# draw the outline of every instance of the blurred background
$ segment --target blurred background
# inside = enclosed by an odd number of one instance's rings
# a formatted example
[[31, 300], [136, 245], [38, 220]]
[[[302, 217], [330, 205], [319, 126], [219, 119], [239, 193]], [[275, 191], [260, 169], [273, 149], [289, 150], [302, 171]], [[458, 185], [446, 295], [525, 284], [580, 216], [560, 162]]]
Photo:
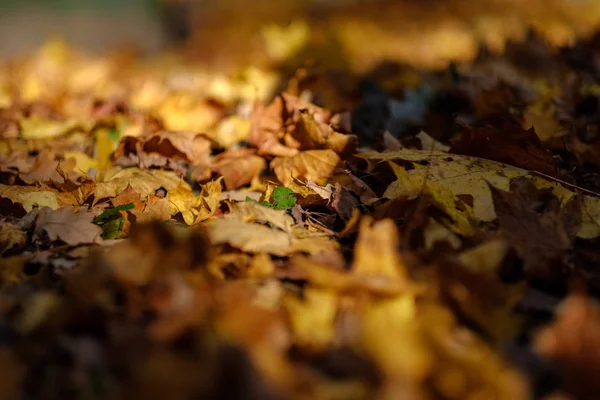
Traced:
[[494, 51], [501, 51], [506, 40], [523, 37], [531, 25], [555, 44], [569, 44], [576, 36], [589, 34], [600, 23], [600, 2], [593, 0], [489, 0], [476, 2], [465, 0], [291, 0], [284, 1], [262, 0], [88, 0], [2, 0], [0, 7], [0, 56], [9, 56], [35, 50], [49, 37], [62, 37], [70, 44], [90, 52], [102, 52], [119, 47], [129, 46], [143, 52], [155, 52], [178, 45], [185, 48], [191, 56], [219, 68], [248, 63], [259, 64], [277, 52], [284, 53], [289, 45], [277, 44], [277, 40], [270, 40], [269, 24], [292, 27], [287, 31], [286, 42], [312, 42], [312, 54], [319, 58], [319, 47], [330, 63], [339, 62], [333, 59], [343, 53], [345, 63], [350, 63], [354, 69], [368, 68], [382, 59], [404, 61], [420, 66], [435, 66], [447, 63], [449, 59], [468, 59], [474, 57], [482, 43]]

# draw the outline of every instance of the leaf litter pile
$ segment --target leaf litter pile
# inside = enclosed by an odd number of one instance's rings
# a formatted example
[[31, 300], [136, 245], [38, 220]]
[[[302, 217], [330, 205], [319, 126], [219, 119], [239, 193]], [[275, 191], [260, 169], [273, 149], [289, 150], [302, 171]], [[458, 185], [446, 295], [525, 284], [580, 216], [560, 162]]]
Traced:
[[[385, 63], [367, 73], [297, 68], [279, 58], [267, 68], [248, 67], [224, 76], [172, 54], [147, 60], [120, 54], [99, 58], [85, 56], [53, 40], [34, 54], [2, 64], [0, 71], [0, 398], [340, 399], [592, 399], [600, 394], [600, 313], [595, 303], [600, 287], [600, 35], [566, 46], [554, 47], [533, 32], [525, 40], [509, 43], [502, 54], [482, 50], [475, 60], [436, 70], [417, 70], [399, 63]], [[289, 51], [290, 33], [281, 29], [272, 39]]]

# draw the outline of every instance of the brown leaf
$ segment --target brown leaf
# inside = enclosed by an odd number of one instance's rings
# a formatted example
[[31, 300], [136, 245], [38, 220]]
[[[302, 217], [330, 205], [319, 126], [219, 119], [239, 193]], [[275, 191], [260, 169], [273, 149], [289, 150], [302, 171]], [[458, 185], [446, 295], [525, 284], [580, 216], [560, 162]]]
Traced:
[[505, 122], [504, 126], [500, 129], [489, 126], [478, 128], [463, 127], [462, 134], [460, 138], [452, 142], [451, 153], [478, 157], [500, 162], [528, 170], [540, 172], [555, 177], [557, 173], [557, 161], [548, 150], [544, 148], [533, 127], [528, 130], [524, 130], [518, 125]]
[[562, 208], [560, 202], [555, 196], [550, 189], [537, 189], [533, 183], [525, 178], [517, 178], [510, 183], [510, 192], [499, 190], [490, 185], [495, 210], [501, 226], [506, 232], [509, 242], [517, 251], [519, 255], [523, 260], [525, 270], [533, 276], [553, 276], [558, 272], [562, 263], [562, 258], [571, 246], [581, 224], [581, 212], [577, 198], [570, 199]]
[[358, 207], [359, 203], [358, 199], [352, 195], [349, 191], [338, 183], [336, 183], [335, 188], [330, 206], [340, 217], [344, 222], [348, 222], [352, 218], [354, 210]]
[[161, 198], [157, 196], [151, 196], [147, 201], [144, 208], [142, 212], [138, 212], [136, 209], [132, 210], [132, 214], [136, 217], [136, 223], [145, 223], [153, 221], [159, 221], [163, 222], [171, 219], [171, 213], [170, 204], [168, 198]]
[[241, 150], [229, 150], [216, 156], [212, 164], [214, 171], [223, 176], [226, 189], [233, 190], [250, 183], [259, 176], [262, 171], [266, 168], [266, 161], [261, 157], [254, 154], [254, 152], [246, 148]]
[[600, 383], [597, 378], [600, 373], [600, 311], [595, 303], [583, 293], [573, 293], [566, 298], [560, 306], [558, 313], [553, 323], [543, 328], [534, 337], [534, 348], [544, 357], [556, 363], [563, 368], [566, 380], [565, 385], [567, 389], [581, 399], [595, 399], [600, 389]]
[[280, 143], [280, 140], [283, 136], [283, 117], [284, 107], [282, 97], [276, 97], [274, 101], [268, 106], [260, 105], [256, 105], [252, 117], [252, 124], [249, 142], [258, 148], [260, 154], [268, 154], [277, 156], [290, 157], [298, 153], [297, 149], [287, 147]]
[[133, 189], [129, 184], [121, 193], [114, 197], [110, 200], [113, 206], [118, 206], [133, 203], [134, 207], [131, 211], [132, 213], [137, 212], [141, 212], [145, 209], [145, 205], [141, 198], [140, 194]]
[[66, 206], [54, 211], [49, 208], [45, 207], [40, 210], [36, 221], [35, 234], [38, 240], [42, 240], [46, 234], [50, 241], [60, 240], [70, 245], [75, 245], [87, 243], [98, 243], [102, 241], [101, 237], [102, 229], [91, 222], [95, 218], [93, 213], [84, 211], [74, 212], [73, 206]]
[[127, 136], [122, 139], [115, 153], [115, 158], [126, 157], [133, 155], [140, 157], [147, 155], [156, 154], [171, 159], [177, 159], [193, 165], [207, 165], [210, 157], [210, 140], [203, 135], [192, 132], [180, 131], [160, 131], [137, 137]]

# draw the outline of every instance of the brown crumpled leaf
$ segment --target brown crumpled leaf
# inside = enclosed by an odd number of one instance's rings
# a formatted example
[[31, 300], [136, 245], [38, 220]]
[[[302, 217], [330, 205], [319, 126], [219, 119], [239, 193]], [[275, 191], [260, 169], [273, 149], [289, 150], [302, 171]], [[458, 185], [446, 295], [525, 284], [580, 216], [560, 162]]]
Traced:
[[509, 242], [523, 260], [526, 273], [534, 277], [549, 277], [558, 274], [567, 250], [571, 247], [581, 224], [581, 211], [577, 198], [572, 198], [562, 208], [559, 200], [550, 189], [537, 189], [533, 183], [525, 178], [517, 178], [510, 183], [510, 192], [502, 191], [490, 185], [494, 207], [501, 227], [505, 230]]
[[[282, 157], [292, 157], [300, 150], [331, 149], [340, 154], [349, 154], [356, 148], [358, 141], [356, 136], [338, 132], [332, 127], [340, 118], [334, 119], [330, 111], [316, 106], [288, 93], [283, 93], [267, 106], [258, 105], [255, 109], [252, 120], [252, 126], [250, 138], [250, 143], [259, 148], [259, 154], [269, 154]], [[344, 128], [335, 124], [338, 129]]]
[[178, 160], [194, 165], [208, 165], [209, 161], [211, 144], [209, 139], [203, 135], [198, 133], [183, 131], [160, 131], [136, 137], [132, 136], [125, 136], [120, 142], [115, 154], [115, 158], [137, 156], [143, 161], [143, 156], [155, 154], [171, 159]]
[[306, 181], [310, 180], [319, 185], [325, 185], [328, 179], [342, 163], [341, 158], [332, 150], [328, 149], [326, 150], [310, 150], [301, 152], [292, 157], [277, 157], [271, 163], [271, 168], [275, 173], [280, 182], [285, 186], [290, 186], [297, 179], [302, 181]]
[[338, 183], [336, 183], [334, 192], [332, 196], [332, 200], [329, 205], [340, 217], [344, 222], [348, 222], [352, 217], [355, 209], [358, 207], [359, 203], [358, 199], [351, 194], [349, 190], [342, 186]]
[[594, 301], [582, 293], [572, 293], [561, 304], [554, 322], [542, 328], [534, 337], [534, 348], [544, 357], [562, 367], [565, 379], [565, 388], [580, 399], [596, 399], [600, 388], [600, 383], [598, 379], [600, 372], [600, 311]]
[[50, 241], [60, 240], [70, 245], [75, 245], [89, 243], [101, 243], [101, 239], [102, 229], [91, 222], [95, 216], [93, 213], [81, 210], [75, 213], [73, 206], [68, 206], [53, 210], [47, 207], [40, 209], [36, 222], [34, 234], [38, 240], [42, 240], [46, 235]]
[[540, 172], [555, 177], [557, 173], [557, 160], [542, 144], [533, 127], [526, 130], [515, 124], [505, 122], [504, 126], [500, 129], [488, 125], [480, 128], [473, 128], [463, 125], [462, 134], [458, 139], [453, 141], [449, 152], [456, 154], [478, 157], [503, 163], [528, 170]]
[[252, 116], [252, 121], [251, 132], [249, 142], [258, 148], [260, 154], [267, 154], [284, 157], [291, 157], [298, 153], [297, 149], [288, 147], [282, 144], [280, 140], [283, 136], [283, 120], [282, 115], [284, 111], [283, 97], [277, 96], [272, 103], [267, 106], [260, 104], [256, 106]]
[[292, 134], [295, 140], [300, 143], [300, 150], [320, 149], [327, 148], [334, 150], [336, 153], [348, 155], [356, 149], [358, 142], [356, 135], [349, 135], [340, 133], [334, 131], [330, 124], [322, 121], [318, 121], [316, 117], [305, 110], [300, 110], [299, 114], [300, 120]]
[[226, 189], [233, 190], [250, 183], [259, 176], [262, 171], [266, 168], [266, 162], [264, 158], [256, 155], [254, 150], [248, 149], [243, 149], [235, 150], [231, 149], [214, 157], [212, 167], [215, 172], [223, 176]]

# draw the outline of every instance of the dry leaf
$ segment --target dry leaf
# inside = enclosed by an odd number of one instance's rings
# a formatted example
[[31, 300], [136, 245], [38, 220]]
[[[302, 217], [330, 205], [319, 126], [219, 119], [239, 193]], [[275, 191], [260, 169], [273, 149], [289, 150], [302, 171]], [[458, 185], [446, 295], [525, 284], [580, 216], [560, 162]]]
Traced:
[[285, 186], [289, 186], [297, 179], [304, 181], [310, 180], [320, 185], [325, 185], [328, 178], [333, 175], [336, 170], [341, 164], [341, 158], [332, 150], [311, 150], [301, 152], [292, 157], [277, 157], [271, 163], [271, 168], [275, 173], [280, 182]]
[[223, 176], [226, 189], [231, 190], [237, 189], [250, 183], [259, 176], [262, 171], [266, 168], [266, 162], [262, 157], [255, 155], [249, 151], [236, 150], [236, 151], [230, 150], [226, 152], [218, 155], [214, 159], [212, 165], [214, 171]]
[[102, 229], [91, 222], [95, 216], [90, 212], [82, 211], [74, 212], [73, 206], [68, 206], [55, 210], [45, 207], [40, 210], [36, 222], [35, 233], [39, 241], [47, 237], [51, 241], [60, 240], [70, 245], [75, 245], [87, 243], [98, 243], [102, 241], [101, 237]]
[[222, 244], [226, 243], [241, 250], [253, 253], [266, 253], [281, 256], [287, 255], [292, 251], [291, 240], [289, 234], [279, 230], [269, 228], [263, 225], [231, 219], [221, 219], [211, 222], [208, 226], [210, 239], [215, 244]]

